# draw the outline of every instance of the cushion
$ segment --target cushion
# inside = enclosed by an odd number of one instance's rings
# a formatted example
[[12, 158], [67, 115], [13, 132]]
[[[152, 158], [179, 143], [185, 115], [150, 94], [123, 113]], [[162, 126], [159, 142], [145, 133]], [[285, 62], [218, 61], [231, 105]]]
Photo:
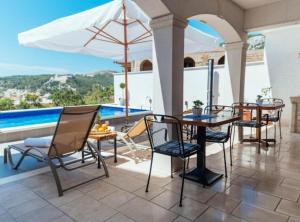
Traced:
[[195, 153], [199, 149], [199, 145], [197, 144], [185, 143], [185, 142], [183, 143], [184, 149], [184, 154], [182, 151], [182, 146], [179, 145], [178, 141], [170, 141], [155, 147], [154, 150], [155, 152], [167, 155], [174, 156], [184, 157], [189, 156]]
[[221, 131], [217, 131], [207, 130], [206, 133], [206, 140], [213, 141], [222, 141], [227, 139], [228, 137], [227, 133]]
[[235, 122], [232, 124], [236, 126], [247, 127], [259, 128], [261, 127], [265, 124], [261, 123], [260, 123], [256, 121], [252, 120], [250, 121], [240, 120]]

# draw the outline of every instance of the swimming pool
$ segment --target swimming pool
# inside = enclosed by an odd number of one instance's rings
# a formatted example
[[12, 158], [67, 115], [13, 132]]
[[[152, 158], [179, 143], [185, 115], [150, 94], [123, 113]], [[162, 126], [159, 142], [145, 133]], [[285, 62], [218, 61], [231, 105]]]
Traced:
[[[23, 110], [10, 111], [0, 112], [0, 129], [5, 128], [25, 126], [36, 124], [41, 124], [57, 122], [60, 113], [63, 108], [50, 108], [46, 109]], [[123, 107], [109, 106], [101, 106], [100, 112], [101, 118], [119, 116], [125, 116], [125, 110]], [[134, 113], [147, 111], [140, 109], [130, 108], [128, 113]]]

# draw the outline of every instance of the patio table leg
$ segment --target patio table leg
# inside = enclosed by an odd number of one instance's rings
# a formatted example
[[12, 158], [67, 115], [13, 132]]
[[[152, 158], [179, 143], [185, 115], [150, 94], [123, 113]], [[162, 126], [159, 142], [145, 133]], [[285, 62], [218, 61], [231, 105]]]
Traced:
[[[99, 153], [101, 157], [101, 141], [99, 140], [97, 140], [97, 148], [99, 152]], [[100, 170], [101, 167], [100, 160], [98, 157], [98, 167]]]
[[206, 168], [206, 127], [202, 127], [198, 126], [197, 129], [197, 142], [200, 146], [200, 148], [197, 153], [197, 167], [191, 170], [185, 174], [185, 178], [199, 183], [203, 184], [203, 186], [210, 185], [212, 184], [223, 177], [223, 174], [219, 174], [212, 171]]
[[114, 162], [117, 163], [117, 145], [116, 136], [114, 139]]

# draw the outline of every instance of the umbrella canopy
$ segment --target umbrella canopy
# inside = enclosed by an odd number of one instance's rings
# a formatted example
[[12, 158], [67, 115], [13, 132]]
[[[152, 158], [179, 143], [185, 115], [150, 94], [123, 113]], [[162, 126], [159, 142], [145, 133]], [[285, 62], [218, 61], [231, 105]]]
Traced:
[[[19, 34], [19, 42], [21, 45], [71, 53], [78, 53], [101, 57], [110, 58], [115, 60], [124, 62], [124, 29], [123, 24], [124, 20], [123, 9], [123, 2], [126, 7], [127, 33], [127, 42], [132, 43], [128, 45], [128, 61], [152, 58], [152, 38], [151, 29], [149, 25], [151, 19], [142, 11], [136, 3], [131, 0], [115, 0], [111, 2], [81, 13], [59, 19], [39, 27]], [[185, 53], [190, 53], [207, 51], [211, 51], [219, 46], [217, 40], [213, 37], [189, 26], [187, 26], [185, 33]]]
[[[152, 58], [152, 44], [153, 38], [150, 26], [150, 18], [140, 9], [136, 3], [131, 0], [115, 0], [111, 2], [95, 8], [70, 16], [59, 19], [42, 26], [19, 34], [18, 38], [21, 45], [58, 51], [73, 53], [78, 53], [100, 57], [110, 58], [119, 61], [124, 62], [125, 80], [125, 95], [126, 117], [128, 117], [128, 62], [130, 61], [148, 58]], [[185, 31], [185, 53], [192, 53], [204, 51], [210, 51], [218, 47], [217, 39], [213, 37], [193, 28], [188, 26]]]

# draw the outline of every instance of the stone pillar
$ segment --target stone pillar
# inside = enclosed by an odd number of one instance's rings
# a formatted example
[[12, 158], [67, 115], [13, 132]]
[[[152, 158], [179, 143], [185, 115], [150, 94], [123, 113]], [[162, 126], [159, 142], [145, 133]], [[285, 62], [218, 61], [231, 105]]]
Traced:
[[[153, 113], [160, 114], [174, 115], [183, 113], [183, 82], [184, 78], [183, 73], [184, 69], [183, 65], [184, 57], [184, 31], [188, 21], [176, 18], [172, 15], [167, 15], [152, 20], [151, 25], [153, 32], [154, 41], [153, 42], [153, 68], [154, 84], [153, 107]], [[153, 167], [165, 170], [170, 173], [170, 158], [166, 156], [155, 154], [154, 163]], [[174, 170], [181, 168], [181, 161], [174, 159], [173, 162]]]
[[153, 31], [154, 40], [153, 45], [153, 64], [154, 86], [155, 87], [153, 99], [153, 109], [154, 113], [173, 115], [179, 114], [183, 112], [183, 80], [184, 42], [184, 30], [187, 24], [186, 20], [180, 20], [171, 15], [161, 17], [153, 20], [151, 24]]
[[248, 44], [242, 41], [240, 42], [229, 43], [225, 44], [225, 59], [226, 57], [225, 66], [225, 71], [229, 74], [230, 78], [233, 98], [232, 99], [233, 102], [243, 102], [244, 100], [245, 75], [246, 61], [246, 59]]
[[[225, 72], [229, 74], [231, 83], [232, 95], [232, 101], [235, 102], [243, 102], [244, 100], [245, 77], [246, 61], [247, 52], [248, 44], [242, 41], [240, 42], [229, 43], [225, 44]], [[243, 131], [241, 127], [240, 126], [238, 131], [239, 133], [239, 141], [241, 141], [243, 137]]]

